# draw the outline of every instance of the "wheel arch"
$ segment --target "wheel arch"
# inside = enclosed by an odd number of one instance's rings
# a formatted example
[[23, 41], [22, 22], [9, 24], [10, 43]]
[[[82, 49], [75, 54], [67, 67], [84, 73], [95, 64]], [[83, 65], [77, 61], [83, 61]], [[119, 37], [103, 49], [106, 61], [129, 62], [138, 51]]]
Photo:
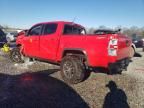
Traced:
[[64, 49], [62, 53], [62, 57], [61, 58], [65, 57], [67, 55], [81, 56], [80, 55], [84, 56], [86, 62], [88, 65], [88, 59], [87, 52], [85, 50], [77, 48], [66, 48], [68, 49]]
[[23, 44], [16, 44], [16, 47], [19, 48], [20, 48], [20, 53], [24, 55], [25, 55], [25, 49]]

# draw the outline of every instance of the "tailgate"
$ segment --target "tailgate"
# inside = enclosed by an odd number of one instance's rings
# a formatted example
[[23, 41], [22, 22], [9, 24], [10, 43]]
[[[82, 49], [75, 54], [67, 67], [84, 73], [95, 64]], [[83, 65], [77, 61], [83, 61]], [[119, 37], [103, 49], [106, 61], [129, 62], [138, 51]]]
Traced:
[[117, 60], [119, 60], [130, 57], [130, 53], [131, 49], [129, 48], [131, 48], [131, 44], [132, 42], [130, 38], [124, 35], [120, 34], [118, 34], [118, 47], [117, 56]]

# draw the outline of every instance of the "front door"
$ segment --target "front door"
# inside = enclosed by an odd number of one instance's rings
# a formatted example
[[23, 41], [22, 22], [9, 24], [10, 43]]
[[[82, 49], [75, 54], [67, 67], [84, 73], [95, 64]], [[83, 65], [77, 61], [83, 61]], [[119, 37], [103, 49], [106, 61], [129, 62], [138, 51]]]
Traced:
[[25, 52], [27, 56], [35, 57], [39, 57], [39, 42], [42, 29], [42, 25], [36, 25], [29, 30], [27, 35], [24, 40], [24, 52]]

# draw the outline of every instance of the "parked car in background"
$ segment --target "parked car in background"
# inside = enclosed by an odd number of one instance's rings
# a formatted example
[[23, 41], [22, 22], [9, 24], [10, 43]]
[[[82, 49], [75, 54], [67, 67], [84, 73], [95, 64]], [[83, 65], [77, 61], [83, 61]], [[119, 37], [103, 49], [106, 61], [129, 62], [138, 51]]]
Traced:
[[143, 43], [143, 48], [144, 46], [144, 38], [141, 39]]
[[141, 39], [143, 38], [136, 36], [138, 37], [132, 38], [132, 40], [133, 42], [137, 48], [143, 48], [144, 44], [144, 39]]
[[144, 38], [142, 39], [143, 43], [143, 47], [142, 51], [144, 52]]
[[0, 29], [0, 46], [1, 48], [4, 44], [5, 43], [7, 42], [5, 33]]
[[8, 42], [16, 41], [16, 37], [18, 33], [16, 32], [8, 32], [10, 33], [6, 33], [6, 38]]
[[121, 29], [116, 30], [104, 29], [97, 29], [99, 30], [95, 30], [94, 33], [95, 34], [101, 35], [104, 34], [115, 34], [121, 31]]

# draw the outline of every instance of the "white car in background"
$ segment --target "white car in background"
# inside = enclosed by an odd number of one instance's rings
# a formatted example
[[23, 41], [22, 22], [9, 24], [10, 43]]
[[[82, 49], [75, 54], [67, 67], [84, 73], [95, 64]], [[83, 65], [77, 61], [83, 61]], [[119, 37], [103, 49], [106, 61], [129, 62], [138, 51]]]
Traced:
[[9, 32], [5, 34], [7, 35], [6, 36], [7, 42], [11, 42], [16, 40], [16, 37], [18, 33], [16, 32]]

